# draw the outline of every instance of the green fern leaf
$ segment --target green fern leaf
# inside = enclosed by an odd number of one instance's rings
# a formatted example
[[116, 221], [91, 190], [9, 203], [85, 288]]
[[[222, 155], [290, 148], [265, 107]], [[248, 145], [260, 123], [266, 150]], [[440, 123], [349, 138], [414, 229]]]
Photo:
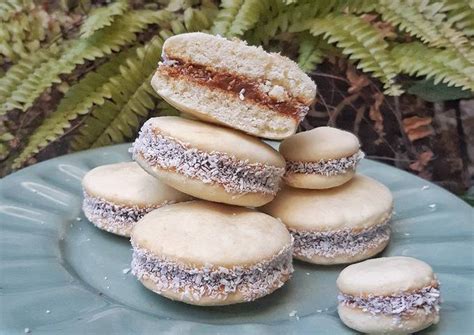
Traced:
[[156, 37], [144, 47], [137, 50], [136, 56], [129, 58], [124, 66], [120, 67], [120, 74], [110, 78], [109, 83], [111, 98], [102, 105], [94, 109], [92, 113], [85, 121], [84, 125], [74, 140], [72, 146], [75, 151], [87, 148], [122, 142], [127, 138], [131, 138], [139, 126], [139, 119], [148, 115], [156, 106], [156, 94], [150, 84], [151, 77], [156, 69], [156, 61], [160, 58], [162, 43], [160, 38]]
[[204, 0], [199, 8], [194, 8], [190, 7], [185, 9], [183, 17], [185, 27], [187, 32], [196, 31], [208, 31], [212, 26], [216, 16], [218, 12], [218, 8], [212, 1], [208, 0]]
[[19, 84], [11, 94], [4, 100], [0, 101], [0, 114], [14, 108], [18, 108], [24, 111], [33, 105], [33, 103], [44, 91], [55, 83], [61, 82], [60, 75], [71, 73], [77, 65], [82, 64], [87, 60], [93, 60], [118, 51], [124, 46], [134, 41], [137, 33], [145, 29], [149, 24], [162, 22], [168, 17], [167, 12], [159, 11], [137, 10], [125, 14], [113, 21], [112, 25], [98, 31], [88, 38], [70, 41], [65, 48], [64, 52], [58, 60], [54, 59], [42, 64], [30, 74], [28, 78]]
[[376, 10], [381, 14], [383, 19], [397, 26], [402, 30], [410, 34], [419, 38], [424, 42], [434, 47], [443, 47], [457, 50], [461, 56], [470, 62], [474, 64], [474, 53], [468, 40], [462, 31], [455, 30], [450, 23], [446, 21], [446, 16], [442, 11], [442, 3], [438, 2], [433, 3], [423, 0], [412, 0], [408, 2], [401, 0], [379, 0], [379, 5]]
[[310, 29], [312, 19], [320, 17], [323, 18], [332, 13], [337, 13], [347, 6], [347, 1], [330, 0], [315, 2], [311, 0], [306, 0], [304, 1], [299, 1], [296, 6], [289, 7], [287, 15], [288, 15], [288, 24], [289, 26], [288, 31], [293, 32], [301, 32]]
[[[44, 63], [56, 58], [60, 52], [60, 48], [54, 45], [47, 49], [41, 49], [36, 52], [34, 57], [27, 57], [21, 60], [17, 64], [12, 66], [0, 80], [0, 101], [4, 102], [22, 82], [26, 80], [34, 71]], [[5, 111], [0, 109], [0, 115]]]
[[234, 37], [232, 36], [241, 37], [246, 32], [254, 27], [257, 23], [261, 15], [267, 10], [268, 10], [270, 1], [266, 0], [224, 0], [222, 3], [222, 10], [219, 12], [212, 30], [213, 34], [218, 34], [229, 37]]
[[0, 4], [0, 22], [5, 22], [7, 21], [18, 12], [19, 12], [26, 8], [30, 8], [33, 4], [33, 0], [3, 0]]
[[371, 72], [373, 76], [381, 80], [388, 95], [398, 95], [402, 93], [399, 85], [395, 84], [395, 78], [397, 74], [397, 70], [394, 62], [388, 50], [388, 44], [382, 39], [377, 30], [368, 23], [359, 17], [348, 15], [329, 15], [324, 18], [314, 19], [311, 24], [310, 32], [315, 36], [322, 35], [329, 43], [334, 44], [346, 55], [352, 60], [358, 62], [356, 67], [366, 72]]
[[426, 76], [427, 79], [434, 78], [434, 85], [440, 82], [445, 83], [449, 86], [456, 86], [468, 90], [474, 91], [474, 66], [464, 59], [459, 57], [456, 51], [452, 50], [442, 50], [428, 47], [421, 43], [417, 42], [396, 45], [391, 52], [393, 57], [396, 61], [401, 72], [403, 72], [409, 75]]
[[443, 8], [446, 12], [448, 22], [455, 25], [456, 28], [462, 31], [466, 36], [473, 37], [474, 35], [474, 1], [470, 0], [444, 0], [444, 4]]
[[357, 13], [357, 14], [370, 12], [375, 11], [378, 5], [378, 0], [351, 0], [341, 4], [342, 8], [339, 9], [343, 12], [345, 12], [346, 11], [350, 13]]
[[95, 32], [107, 26], [110, 26], [114, 20], [118, 15], [122, 15], [127, 9], [129, 4], [124, 0], [120, 0], [109, 5], [104, 7], [100, 7], [96, 8], [90, 12], [87, 18], [81, 26], [80, 34], [85, 38], [89, 37]]
[[319, 64], [324, 60], [324, 51], [319, 47], [320, 40], [319, 38], [315, 38], [311, 36], [305, 36], [301, 40], [299, 47], [299, 51], [298, 62], [300, 68], [306, 72], [310, 72]]
[[234, 20], [243, 4], [245, 0], [223, 0], [221, 3], [221, 9], [218, 14], [211, 30], [213, 34], [218, 34], [224, 36], [228, 36]]
[[289, 4], [282, 0], [267, 0], [267, 5], [261, 14], [253, 30], [249, 32], [245, 35], [245, 39], [254, 44], [268, 44], [269, 40], [275, 38], [278, 34], [286, 32], [300, 32], [309, 29], [308, 21], [316, 17], [324, 16], [340, 7], [341, 0], [327, 0], [323, 1], [303, 0], [295, 1]]
[[110, 87], [106, 85], [110, 77], [119, 73], [119, 66], [135, 51], [131, 49], [122, 52], [111, 60], [100, 66], [94, 72], [90, 72], [76, 84], [71, 87], [60, 102], [56, 110], [45, 118], [41, 124], [28, 139], [28, 143], [14, 162], [13, 168], [17, 168], [34, 155], [41, 149], [64, 134], [65, 129], [70, 128], [70, 122], [79, 116], [88, 113], [90, 109], [93, 105], [101, 105], [106, 101], [103, 99], [111, 98]]

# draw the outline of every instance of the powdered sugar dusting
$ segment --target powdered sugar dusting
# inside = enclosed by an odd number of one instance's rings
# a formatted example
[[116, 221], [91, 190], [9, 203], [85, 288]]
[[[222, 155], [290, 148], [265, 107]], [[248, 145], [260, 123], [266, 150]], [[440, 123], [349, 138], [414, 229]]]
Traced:
[[100, 228], [110, 232], [127, 231], [131, 229], [135, 223], [141, 219], [147, 213], [162, 206], [173, 203], [171, 200], [154, 206], [144, 207], [119, 205], [108, 201], [102, 198], [92, 196], [84, 191], [83, 211], [88, 220], [90, 221]]
[[438, 313], [440, 308], [440, 299], [439, 282], [435, 281], [432, 285], [413, 292], [404, 293], [387, 296], [376, 296], [370, 295], [366, 297], [354, 296], [341, 293], [337, 296], [340, 303], [352, 308], [358, 308], [373, 315], [384, 314], [398, 317], [413, 314], [417, 311], [424, 311], [427, 315], [434, 312]]
[[263, 261], [250, 267], [236, 266], [229, 268], [209, 265], [199, 268], [193, 268], [174, 261], [159, 258], [146, 250], [139, 247], [132, 240], [133, 251], [132, 266], [132, 274], [139, 279], [150, 279], [156, 284], [154, 291], [159, 292], [166, 290], [170, 290], [190, 299], [196, 301], [204, 296], [219, 300], [225, 300], [229, 294], [240, 292], [246, 301], [254, 300], [265, 295], [282, 286], [289, 277], [293, 271], [292, 260], [292, 243], [285, 247], [271, 259]]
[[354, 256], [366, 250], [377, 246], [387, 241], [390, 236], [390, 231], [389, 218], [381, 224], [363, 230], [356, 233], [351, 229], [344, 229], [335, 231], [319, 232], [297, 231], [290, 228], [290, 232], [294, 238], [295, 242], [294, 247], [294, 254], [308, 258], [315, 256], [320, 256], [330, 258], [342, 255]]
[[150, 125], [146, 123], [143, 127], [131, 150], [135, 159], [139, 155], [149, 164], [167, 170], [174, 170], [187, 177], [198, 179], [207, 184], [221, 184], [228, 193], [255, 193], [259, 192], [275, 195], [279, 188], [279, 182], [284, 173], [284, 168], [240, 160], [219, 152], [206, 152], [193, 148], [173, 138], [154, 133]]
[[345, 173], [349, 170], [354, 170], [359, 161], [364, 158], [365, 154], [359, 150], [358, 152], [351, 156], [338, 159], [326, 160], [321, 160], [317, 162], [289, 161], [287, 161], [286, 166], [286, 172], [289, 173], [316, 174], [327, 176], [331, 176]]

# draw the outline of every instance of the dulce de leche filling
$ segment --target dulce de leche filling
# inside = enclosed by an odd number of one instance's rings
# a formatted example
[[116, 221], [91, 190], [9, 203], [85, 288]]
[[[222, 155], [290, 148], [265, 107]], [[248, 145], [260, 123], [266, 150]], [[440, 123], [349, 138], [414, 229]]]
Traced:
[[200, 85], [222, 90], [236, 94], [242, 100], [249, 100], [291, 117], [295, 119], [299, 122], [303, 119], [309, 109], [309, 107], [294, 97], [290, 97], [286, 95], [286, 99], [274, 98], [264, 91], [271, 91], [270, 87], [266, 89], [264, 83], [241, 76], [220, 70], [218, 71], [202, 65], [187, 63], [177, 59], [167, 59], [164, 63], [160, 63], [158, 71], [171, 77], [184, 77]]

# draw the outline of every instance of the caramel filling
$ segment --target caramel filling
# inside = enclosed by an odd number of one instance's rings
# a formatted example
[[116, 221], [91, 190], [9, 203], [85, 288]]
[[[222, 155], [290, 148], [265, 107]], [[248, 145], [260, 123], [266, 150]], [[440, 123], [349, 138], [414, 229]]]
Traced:
[[266, 93], [261, 88], [264, 84], [256, 80], [249, 79], [245, 77], [221, 71], [217, 71], [201, 65], [186, 63], [176, 59], [172, 59], [160, 64], [158, 70], [171, 77], [184, 77], [200, 85], [206, 86], [234, 93], [242, 100], [251, 100], [256, 103], [278, 112], [289, 116], [299, 121], [303, 119], [309, 108], [304, 103], [293, 97], [289, 97], [283, 101], [278, 101]]

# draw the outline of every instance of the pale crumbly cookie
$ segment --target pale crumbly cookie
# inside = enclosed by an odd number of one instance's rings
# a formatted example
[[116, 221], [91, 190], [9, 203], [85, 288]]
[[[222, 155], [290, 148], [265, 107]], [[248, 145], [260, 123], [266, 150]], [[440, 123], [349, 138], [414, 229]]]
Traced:
[[206, 121], [225, 125], [259, 137], [275, 139], [285, 138], [295, 133], [297, 127], [307, 113], [316, 93], [316, 85], [292, 60], [275, 53], [268, 53], [260, 47], [250, 46], [238, 39], [230, 40], [221, 37], [198, 32], [177, 35], [167, 39], [163, 46], [163, 60], [159, 65], [151, 83], [159, 95], [179, 110]]
[[149, 289], [165, 297], [195, 305], [225, 305], [251, 301], [271, 293], [280, 287], [289, 279], [292, 272], [292, 238], [282, 223], [267, 215], [250, 209], [198, 200], [168, 206], [154, 211], [146, 215], [134, 228], [131, 239], [133, 248], [132, 273]]
[[278, 191], [281, 179], [284, 173], [285, 161], [278, 152], [268, 145], [255, 138], [235, 130], [205, 123], [198, 121], [175, 117], [159, 117], [150, 119], [145, 123], [133, 145], [132, 151], [134, 160], [150, 173], [172, 187], [195, 197], [207, 200], [235, 205], [256, 207], [267, 203], [272, 200]]
[[424, 262], [410, 257], [384, 257], [366, 261], [348, 266], [340, 274], [337, 280], [337, 285], [340, 292], [338, 298], [339, 302], [338, 311], [341, 320], [349, 327], [361, 332], [375, 334], [410, 334], [422, 330], [439, 321], [440, 299], [439, 283], [431, 267]]
[[360, 149], [360, 144], [358, 138], [350, 132], [330, 127], [319, 127], [308, 131], [299, 133], [283, 141], [280, 146], [279, 150], [286, 160], [286, 171], [284, 179], [287, 184], [293, 187], [309, 189], [324, 189], [338, 186], [348, 181], [354, 176], [358, 162], [365, 156]]
[[99, 228], [112, 233], [123, 236], [129, 236], [134, 224], [147, 213], [154, 209], [173, 203], [190, 200], [193, 198], [162, 183], [147, 173], [135, 162], [122, 163], [105, 165], [94, 168], [85, 175], [82, 181], [84, 198], [83, 209], [85, 216], [95, 225]]
[[387, 187], [368, 177], [357, 174], [351, 181], [338, 187], [324, 190], [309, 190], [293, 188], [287, 186], [283, 188], [272, 202], [261, 208], [262, 211], [279, 219], [285, 224], [295, 239], [294, 257], [304, 261], [316, 264], [338, 264], [356, 262], [374, 256], [383, 250], [389, 242], [390, 236], [389, 220], [392, 214], [393, 198]]

